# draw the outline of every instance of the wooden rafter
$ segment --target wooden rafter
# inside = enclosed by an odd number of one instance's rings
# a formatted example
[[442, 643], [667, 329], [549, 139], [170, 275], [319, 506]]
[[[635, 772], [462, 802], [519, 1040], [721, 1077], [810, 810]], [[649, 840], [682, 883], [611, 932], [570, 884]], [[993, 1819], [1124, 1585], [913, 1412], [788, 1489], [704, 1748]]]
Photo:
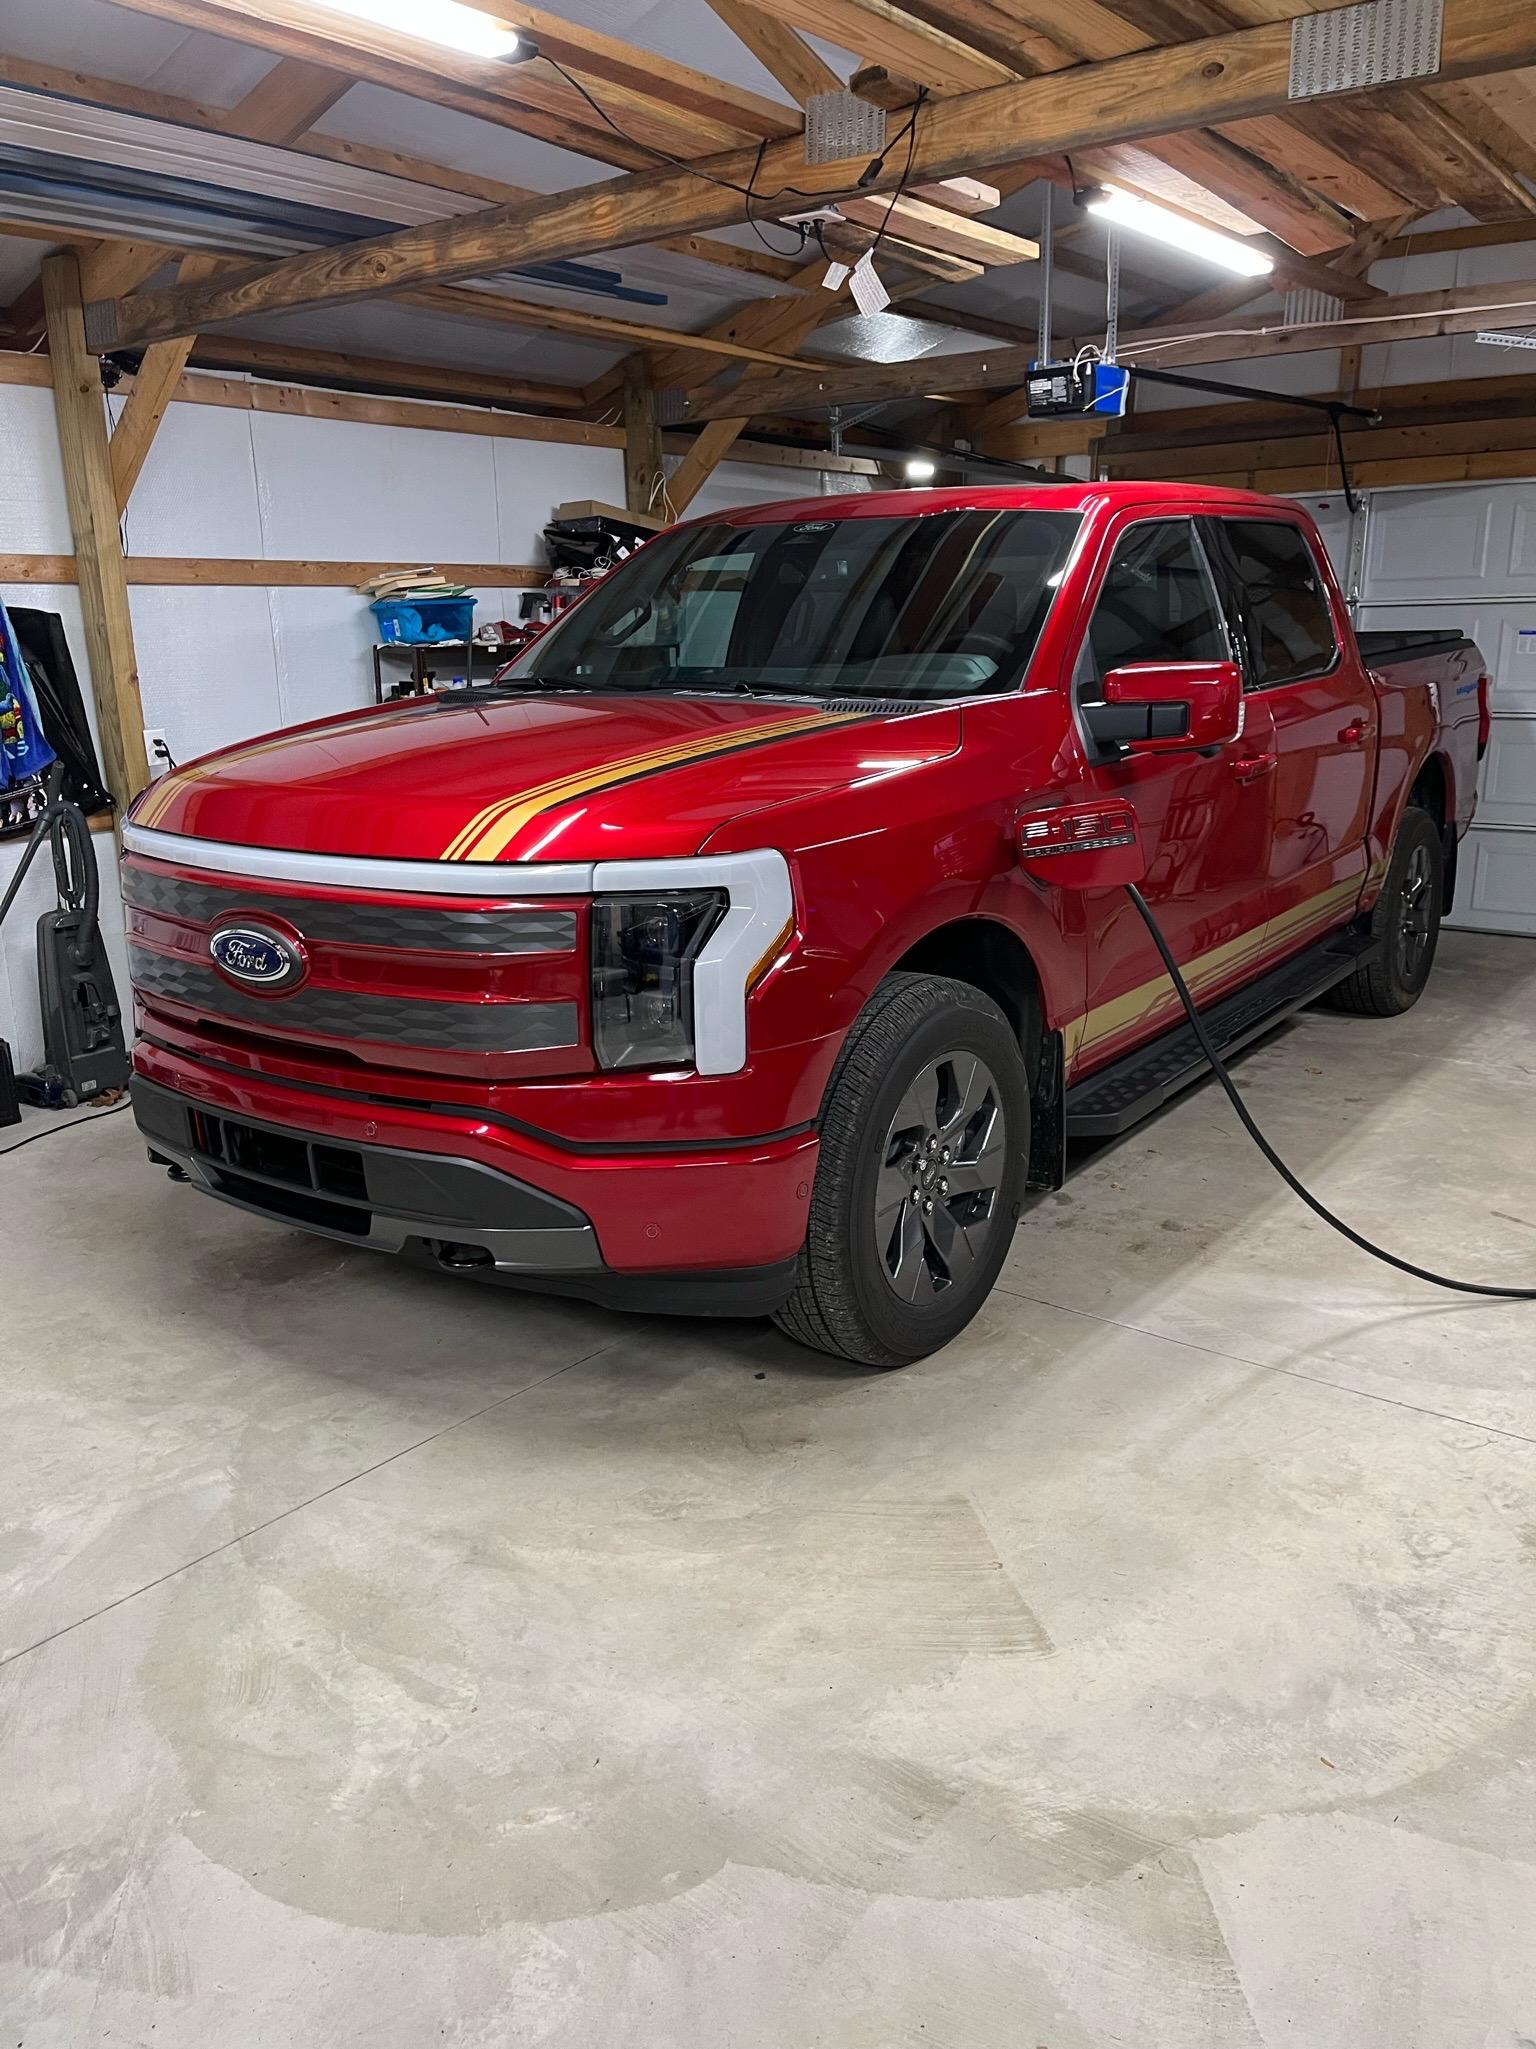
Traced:
[[[603, 36], [592, 39], [627, 54], [633, 72], [654, 72], [646, 89], [589, 73], [574, 86], [545, 58], [518, 64], [468, 56], [305, 0], [115, 0], [115, 4], [182, 26], [222, 34], [287, 57], [345, 65], [359, 81], [379, 85], [540, 137], [598, 160], [629, 168], [646, 168], [662, 153], [690, 157], [793, 131], [797, 123], [776, 103], [743, 93]], [[679, 78], [696, 81], [713, 106], [725, 95], [740, 109], [729, 121], [675, 104], [655, 88], [664, 74], [680, 92]]]
[[[241, 111], [277, 77], [281, 63], [234, 109], [220, 109], [146, 88], [126, 85], [81, 71], [0, 55], [0, 83], [13, 83], [26, 88], [217, 133], [247, 133], [240, 123]], [[535, 197], [531, 190], [391, 149], [306, 130], [284, 136], [273, 133], [261, 138], [318, 158], [416, 182], [480, 200], [489, 205], [515, 203]], [[657, 245], [714, 265], [782, 281], [795, 266], [764, 251], [742, 249], [697, 235], [660, 240]]]
[[794, 28], [746, 0], [708, 0], [708, 4], [800, 107], [814, 95], [838, 89], [844, 82]]
[[[806, 165], [798, 138], [711, 160], [708, 181], [685, 170], [645, 173], [539, 201], [406, 229], [359, 244], [301, 254], [230, 284], [141, 293], [117, 306], [96, 309], [98, 346], [143, 342], [258, 313], [383, 295], [416, 285], [470, 277], [505, 267], [609, 249], [666, 234], [696, 232], [731, 221], [740, 201], [732, 188], [755, 173], [764, 193], [790, 186], [826, 199], [855, 196], [863, 164]], [[1016, 157], [1022, 145], [1034, 155], [1195, 128], [1285, 106], [1289, 98], [1290, 31], [1279, 23], [960, 95], [923, 108], [911, 153], [913, 176], [924, 180], [970, 172]], [[1440, 78], [1449, 81], [1536, 61], [1536, 15], [1524, 0], [1445, 0]]]

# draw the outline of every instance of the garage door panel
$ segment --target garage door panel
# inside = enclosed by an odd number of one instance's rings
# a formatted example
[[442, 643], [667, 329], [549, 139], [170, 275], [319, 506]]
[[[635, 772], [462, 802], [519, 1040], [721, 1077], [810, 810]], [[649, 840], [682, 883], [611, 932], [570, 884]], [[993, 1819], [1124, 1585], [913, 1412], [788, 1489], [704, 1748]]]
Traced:
[[1462, 850], [1452, 925], [1536, 937], [1536, 481], [1371, 493], [1358, 623], [1367, 630], [1456, 628], [1473, 636], [1489, 665], [1493, 718], [1489, 748], [1480, 770], [1478, 818]]
[[[1426, 491], [1376, 495], [1372, 502], [1367, 543], [1364, 594], [1372, 600], [1427, 596], [1489, 596], [1496, 580], [1496, 565], [1501, 551], [1507, 563], [1512, 508], [1502, 508], [1484, 491]], [[1500, 528], [1504, 529], [1504, 547], [1499, 549]]]
[[[1525, 825], [1536, 831], [1536, 720], [1512, 719], [1494, 721], [1489, 750], [1482, 767], [1478, 819], [1481, 824]], [[1532, 870], [1531, 888], [1536, 895], [1536, 867]]]
[[1475, 826], [1463, 846], [1453, 923], [1459, 927], [1536, 937], [1536, 832]]

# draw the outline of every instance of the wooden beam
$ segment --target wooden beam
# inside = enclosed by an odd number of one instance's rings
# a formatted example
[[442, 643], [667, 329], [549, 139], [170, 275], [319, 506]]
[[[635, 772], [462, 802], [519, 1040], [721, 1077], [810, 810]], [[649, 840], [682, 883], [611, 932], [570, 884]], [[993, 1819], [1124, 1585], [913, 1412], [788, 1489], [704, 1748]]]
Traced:
[[962, 93], [1018, 77], [1017, 67], [984, 55], [970, 43], [921, 21], [916, 13], [881, 0], [761, 0], [767, 11], [780, 21], [860, 54], [865, 64], [883, 67], [940, 93]]
[[1146, 328], [1123, 340], [1120, 359], [1134, 364], [1142, 354], [1157, 367], [1244, 360], [1278, 354], [1303, 353], [1399, 340], [1412, 340], [1536, 322], [1536, 279], [1394, 297], [1366, 314], [1314, 325], [1288, 328], [1278, 321], [1234, 322], [1226, 332], [1180, 337], [1177, 330]]
[[1037, 242], [913, 197], [872, 198], [862, 197], [843, 201], [840, 209], [851, 222], [883, 232], [886, 240], [894, 239], [959, 257], [984, 266], [1001, 266], [1036, 260], [1040, 252]]
[[228, 120], [231, 131], [253, 141], [285, 146], [299, 138], [349, 91], [354, 81], [350, 76], [333, 68], [291, 58], [280, 59], [232, 111]]
[[800, 107], [812, 96], [839, 89], [843, 82], [796, 30], [745, 0], [707, 0], [712, 9]]
[[[103, 347], [149, 342], [232, 320], [313, 304], [345, 302], [528, 263], [584, 254], [725, 224], [736, 216], [740, 194], [729, 188], [754, 176], [764, 192], [790, 186], [824, 199], [856, 197], [863, 163], [807, 166], [798, 139], [710, 160], [710, 182], [686, 170], [655, 171], [449, 221], [424, 224], [344, 247], [303, 253], [232, 283], [145, 293], [97, 312], [93, 341]], [[1290, 27], [1279, 23], [933, 101], [918, 117], [911, 176], [925, 180], [975, 171], [1020, 156], [1179, 130], [1269, 111], [1289, 104]], [[1445, 0], [1440, 78], [1451, 80], [1536, 61], [1536, 13], [1525, 0]]]
[[[221, 109], [71, 69], [0, 55], [0, 82], [219, 133], [238, 133], [239, 108]], [[474, 197], [492, 205], [516, 203], [535, 197], [531, 191], [483, 175], [439, 164], [402, 152], [307, 130], [284, 144], [308, 155]], [[716, 265], [783, 280], [795, 267], [790, 260], [694, 236], [665, 239], [656, 244]], [[92, 292], [87, 278], [87, 297], [115, 296], [130, 285]], [[54, 242], [58, 236], [39, 229], [33, 231]]]
[[[130, 556], [125, 558], [126, 583], [131, 587], [286, 588], [324, 588], [355, 587], [376, 575], [419, 566], [419, 556], [401, 562]], [[0, 554], [0, 583], [33, 584], [71, 583], [77, 581], [78, 565], [75, 555]], [[475, 586], [542, 587], [549, 579], [548, 567], [499, 563], [444, 563], [435, 565], [452, 580]]]
[[[184, 337], [152, 345], [146, 352], [128, 398], [109, 440], [109, 460], [115, 507], [120, 519], [191, 354], [195, 338]], [[192, 254], [184, 260], [177, 275], [181, 282], [194, 282], [217, 266], [218, 259]]]
[[287, 382], [309, 380], [387, 396], [454, 399], [483, 406], [530, 407], [567, 413], [581, 410], [579, 388], [505, 377], [497, 372], [449, 368], [393, 358], [221, 335], [198, 336], [192, 347], [192, 364], [206, 368], [248, 371]]
[[149, 779], [139, 685], [98, 364], [86, 349], [78, 263], [67, 250], [44, 259], [43, 282], [57, 425], [97, 721], [106, 779], [121, 814]]
[[747, 424], [743, 418], [725, 418], [708, 423], [695, 438], [692, 445], [668, 480], [667, 496], [674, 518], [681, 518], [703, 485], [737, 440]]
[[633, 356], [625, 361], [623, 377], [623, 415], [626, 506], [632, 513], [653, 514], [659, 510], [665, 478], [655, 393], [641, 358]]
[[[223, 35], [278, 54], [347, 69], [354, 78], [530, 134], [604, 162], [637, 168], [654, 163], [656, 151], [688, 157], [762, 138], [761, 124], [740, 119], [724, 122], [671, 105], [651, 91], [598, 80], [596, 94], [613, 127], [551, 65], [541, 60], [518, 64], [469, 56], [307, 0], [115, 0], [115, 4], [183, 27]], [[793, 126], [771, 102], [764, 102], [781, 124], [770, 133], [785, 134]], [[633, 50], [634, 63], [662, 67], [666, 60]]]

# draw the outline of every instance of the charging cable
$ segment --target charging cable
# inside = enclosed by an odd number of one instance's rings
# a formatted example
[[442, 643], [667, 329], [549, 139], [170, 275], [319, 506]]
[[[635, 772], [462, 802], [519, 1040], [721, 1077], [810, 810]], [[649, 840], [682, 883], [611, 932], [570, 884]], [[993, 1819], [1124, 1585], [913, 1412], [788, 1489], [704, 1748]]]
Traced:
[[1237, 1089], [1199, 1013], [1181, 971], [1143, 895], [1134, 884], [1126, 884], [1127, 893], [1149, 933], [1182, 1004], [1200, 1048], [1242, 1124], [1267, 1161], [1298, 1198], [1320, 1218], [1365, 1253], [1405, 1273], [1439, 1287], [1473, 1295], [1511, 1299], [1536, 1300], [1536, 1288], [1495, 1286], [1453, 1279], [1407, 1261], [1379, 1247], [1346, 1224], [1313, 1195], [1283, 1161], [1258, 1126]]

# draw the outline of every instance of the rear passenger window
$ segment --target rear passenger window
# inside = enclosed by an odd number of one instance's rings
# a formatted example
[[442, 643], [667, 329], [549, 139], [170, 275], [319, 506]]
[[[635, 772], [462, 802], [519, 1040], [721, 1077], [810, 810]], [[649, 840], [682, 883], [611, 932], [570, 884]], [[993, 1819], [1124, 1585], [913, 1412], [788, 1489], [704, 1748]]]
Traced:
[[1223, 615], [1213, 582], [1189, 521], [1155, 521], [1136, 525], [1118, 543], [1092, 616], [1087, 642], [1093, 673], [1098, 679], [1117, 667], [1140, 662], [1225, 660], [1231, 657]]
[[1325, 588], [1307, 541], [1298, 529], [1282, 522], [1225, 520], [1220, 524], [1240, 583], [1243, 630], [1247, 648], [1250, 688], [1273, 687], [1319, 675], [1334, 665], [1337, 649]]

